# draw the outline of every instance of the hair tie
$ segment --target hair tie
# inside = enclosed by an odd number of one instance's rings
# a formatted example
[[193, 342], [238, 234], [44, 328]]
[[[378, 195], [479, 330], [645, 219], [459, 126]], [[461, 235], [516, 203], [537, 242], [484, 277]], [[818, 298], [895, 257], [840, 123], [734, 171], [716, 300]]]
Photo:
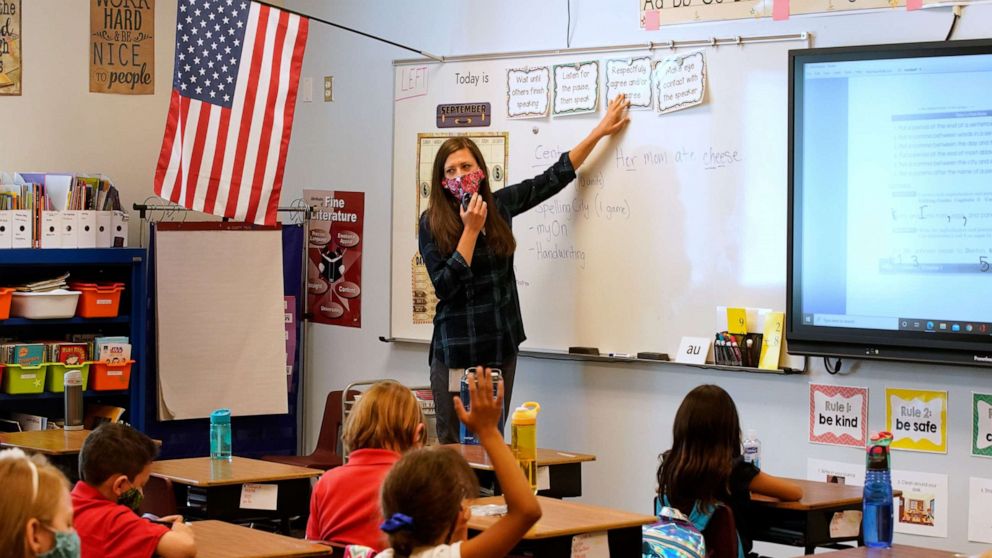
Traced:
[[9, 460], [22, 459], [27, 462], [32, 473], [32, 504], [37, 497], [39, 486], [39, 475], [36, 464], [19, 448], [14, 448], [0, 451], [0, 460], [11, 459]]
[[380, 525], [380, 529], [388, 534], [392, 534], [402, 530], [409, 530], [413, 528], [414, 523], [411, 517], [401, 513], [395, 513]]

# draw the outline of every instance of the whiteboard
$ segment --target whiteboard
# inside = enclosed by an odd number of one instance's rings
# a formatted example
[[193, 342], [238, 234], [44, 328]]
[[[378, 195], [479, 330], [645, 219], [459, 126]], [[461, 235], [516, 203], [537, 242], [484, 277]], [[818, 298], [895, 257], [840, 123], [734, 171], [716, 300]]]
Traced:
[[[631, 111], [631, 123], [619, 137], [604, 139], [579, 171], [579, 178], [556, 196], [512, 221], [517, 244], [515, 266], [526, 337], [522, 349], [560, 351], [576, 345], [598, 347], [601, 352], [676, 351], [682, 336], [712, 336], [717, 329], [716, 306], [741, 306], [784, 309], [786, 284], [788, 49], [804, 46], [797, 42], [745, 44], [702, 49], [706, 62], [706, 92], [703, 104], [665, 115], [652, 110]], [[393, 338], [430, 341], [433, 329], [429, 323], [414, 323], [414, 292], [423, 288], [423, 279], [412, 272], [417, 251], [418, 135], [428, 133], [507, 133], [508, 159], [504, 173], [507, 186], [542, 172], [590, 131], [605, 111], [604, 72], [607, 60], [649, 56], [658, 61], [674, 54], [666, 48], [639, 52], [578, 54], [395, 66], [396, 99], [394, 106], [391, 334]], [[599, 60], [600, 103], [596, 113], [527, 119], [507, 118], [507, 72], [516, 69], [582, 63]], [[492, 126], [439, 130], [435, 124], [438, 104], [490, 102], [492, 109]]]

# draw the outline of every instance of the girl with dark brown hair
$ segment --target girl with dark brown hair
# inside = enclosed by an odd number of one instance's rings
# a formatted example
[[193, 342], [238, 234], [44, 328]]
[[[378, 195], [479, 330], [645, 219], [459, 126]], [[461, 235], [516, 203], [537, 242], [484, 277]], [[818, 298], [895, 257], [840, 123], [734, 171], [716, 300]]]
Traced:
[[[735, 402], [726, 391], [716, 385], [702, 385], [692, 390], [681, 403], [674, 420], [672, 448], [662, 453], [662, 461], [657, 471], [658, 498], [664, 505], [676, 508], [695, 522], [706, 540], [707, 556], [718, 558], [731, 558], [744, 555], [751, 550], [751, 538], [744, 509], [749, 501], [751, 492], [770, 496], [787, 501], [800, 500], [803, 490], [795, 483], [769, 475], [743, 460], [740, 424]], [[704, 523], [722, 506], [730, 507], [739, 537], [719, 537]]]
[[434, 159], [429, 208], [421, 215], [419, 227], [419, 248], [439, 300], [434, 319], [434, 331], [429, 356], [431, 383], [435, 403], [438, 435], [441, 444], [458, 442], [458, 430], [451, 396], [464, 369], [480, 362], [501, 369], [506, 387], [505, 412], [510, 403], [519, 344], [525, 340], [513, 267], [513, 255], [516, 245], [511, 229], [511, 218], [536, 206], [560, 191], [576, 177], [575, 171], [581, 166], [600, 139], [618, 132], [627, 124], [629, 101], [622, 94], [609, 103], [606, 114], [589, 135], [541, 175], [495, 192], [490, 189], [485, 160], [477, 145], [467, 137], [453, 137], [442, 144]]

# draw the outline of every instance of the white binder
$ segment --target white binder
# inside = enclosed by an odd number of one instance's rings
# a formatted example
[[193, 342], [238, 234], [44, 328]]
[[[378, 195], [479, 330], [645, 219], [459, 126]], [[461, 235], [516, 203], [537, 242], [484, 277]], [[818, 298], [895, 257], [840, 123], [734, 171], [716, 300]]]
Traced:
[[31, 210], [11, 210], [12, 220], [12, 248], [32, 248], [33, 230], [33, 216]]
[[77, 210], [67, 210], [59, 212], [61, 219], [62, 241], [62, 248], [76, 248], [78, 243], [78, 214], [81, 213]]
[[84, 210], [78, 212], [78, 227], [77, 248], [93, 248], [97, 246], [97, 223], [95, 211]]
[[62, 218], [60, 212], [54, 211], [43, 211], [41, 215], [40, 247], [46, 249], [62, 247]]
[[8, 249], [12, 247], [13, 234], [12, 223], [12, 216], [11, 211], [5, 211], [0, 211], [0, 249]]
[[96, 211], [96, 246], [100, 248], [108, 248], [113, 246], [113, 237], [112, 233], [113, 219], [113, 211]]
[[127, 247], [128, 225], [128, 214], [124, 211], [117, 210], [113, 212], [112, 231], [112, 247]]

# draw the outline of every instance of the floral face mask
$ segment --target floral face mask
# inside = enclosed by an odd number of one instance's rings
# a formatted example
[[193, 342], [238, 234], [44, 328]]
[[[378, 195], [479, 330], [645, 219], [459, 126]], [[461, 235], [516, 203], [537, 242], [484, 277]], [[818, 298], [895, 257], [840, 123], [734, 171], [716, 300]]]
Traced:
[[467, 195], [473, 195], [478, 192], [481, 180], [485, 178], [485, 174], [480, 168], [459, 177], [451, 178], [445, 178], [442, 183], [445, 188], [460, 202], [463, 202]]

